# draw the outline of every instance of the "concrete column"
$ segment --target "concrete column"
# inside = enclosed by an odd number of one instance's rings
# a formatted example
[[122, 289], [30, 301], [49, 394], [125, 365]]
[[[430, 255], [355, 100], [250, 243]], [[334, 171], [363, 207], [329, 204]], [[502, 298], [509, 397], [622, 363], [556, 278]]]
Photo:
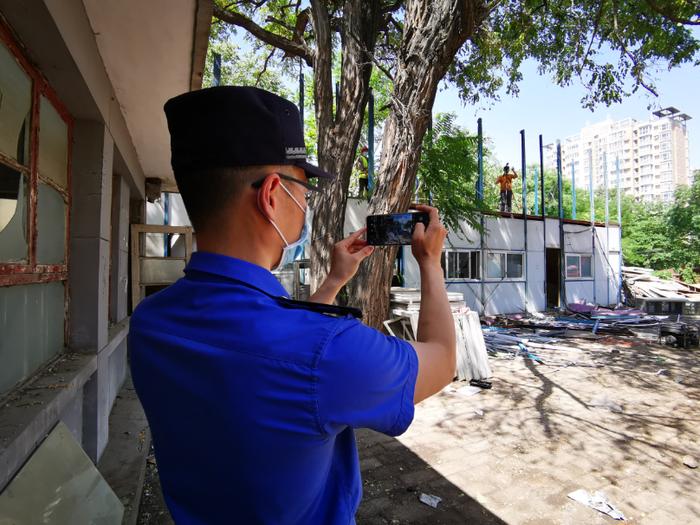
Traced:
[[126, 318], [128, 314], [128, 303], [129, 277], [128, 273], [129, 255], [129, 223], [130, 189], [124, 177], [117, 175], [114, 179], [112, 201], [112, 235], [111, 288], [111, 321], [116, 324]]
[[69, 270], [70, 302], [70, 348], [75, 351], [97, 354], [97, 369], [84, 386], [82, 400], [82, 429], [83, 447], [92, 460], [97, 462], [108, 441], [109, 392], [110, 367], [107, 347], [109, 342], [109, 292], [112, 191], [112, 177], [114, 145], [111, 135], [104, 124], [92, 121], [79, 120], [75, 122], [72, 168], [71, 255]]
[[112, 175], [114, 144], [108, 130], [102, 123], [79, 120], [75, 122], [72, 169], [71, 258], [69, 270], [70, 302], [70, 348], [81, 351], [96, 352], [108, 343], [109, 270]]

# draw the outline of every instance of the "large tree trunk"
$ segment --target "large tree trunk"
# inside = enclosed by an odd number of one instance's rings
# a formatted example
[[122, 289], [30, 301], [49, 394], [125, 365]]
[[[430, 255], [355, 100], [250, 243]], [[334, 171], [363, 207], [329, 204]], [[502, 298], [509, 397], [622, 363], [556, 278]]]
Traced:
[[314, 217], [311, 259], [312, 288], [316, 289], [326, 276], [330, 267], [333, 244], [342, 238], [347, 197], [351, 173], [369, 94], [369, 82], [372, 69], [372, 57], [377, 33], [379, 1], [348, 0], [343, 8], [342, 59], [339, 105], [333, 115], [332, 57], [331, 33], [327, 10], [323, 2], [315, 1], [311, 2], [316, 44], [316, 54], [314, 64], [314, 96], [316, 105], [318, 161], [320, 167], [338, 175], [336, 179], [326, 185], [324, 192], [313, 200]]
[[[428, 127], [437, 88], [459, 49], [474, 32], [487, 14], [483, 1], [437, 0], [429, 2], [414, 0], [407, 2], [403, 36], [394, 83], [391, 112], [385, 126], [382, 145], [381, 168], [369, 207], [369, 214], [405, 212], [411, 202], [423, 137]], [[363, 265], [350, 286], [349, 294], [353, 303], [363, 309], [366, 323], [378, 328], [387, 317], [393, 264], [397, 252], [396, 248], [384, 248], [376, 251]]]

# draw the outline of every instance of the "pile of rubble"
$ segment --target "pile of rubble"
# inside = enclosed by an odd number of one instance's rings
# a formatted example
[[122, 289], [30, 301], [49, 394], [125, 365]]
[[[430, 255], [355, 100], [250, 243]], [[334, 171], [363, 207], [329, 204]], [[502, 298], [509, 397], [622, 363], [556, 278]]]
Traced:
[[[678, 279], [664, 279], [654, 275], [653, 270], [644, 268], [626, 267], [622, 268], [624, 288], [627, 295], [638, 307], [654, 313], [671, 313], [700, 314], [700, 285], [696, 285], [685, 283]], [[649, 308], [648, 304], [663, 304], [668, 305], [677, 304], [676, 308], [669, 306], [654, 308]]]

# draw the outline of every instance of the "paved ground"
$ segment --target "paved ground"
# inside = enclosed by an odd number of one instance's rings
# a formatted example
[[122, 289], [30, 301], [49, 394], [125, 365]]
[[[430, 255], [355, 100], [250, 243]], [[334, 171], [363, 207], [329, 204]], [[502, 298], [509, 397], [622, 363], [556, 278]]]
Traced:
[[[411, 429], [396, 439], [369, 431], [357, 432], [364, 483], [364, 499], [357, 516], [358, 524], [585, 524], [612, 523], [613, 519], [567, 498], [567, 494], [577, 489], [602, 490], [625, 515], [631, 524], [700, 524], [700, 469], [690, 469], [682, 463], [686, 454], [700, 460], [700, 352], [658, 347], [634, 339], [609, 337], [599, 341], [567, 340], [565, 344], [580, 348], [538, 352], [547, 364], [541, 366], [524, 359], [494, 358], [490, 361], [494, 374], [493, 389], [467, 397], [458, 391], [464, 384], [454, 383], [442, 393], [418, 405]], [[139, 523], [171, 523], [160, 498], [155, 465], [149, 462]], [[443, 498], [436, 509], [419, 502], [421, 492]]]
[[[432, 523], [589, 524], [614, 522], [611, 518], [569, 499], [566, 494], [578, 489], [602, 490], [632, 524], [700, 523], [700, 469], [691, 469], [682, 464], [685, 455], [700, 459], [700, 352], [648, 346], [635, 339], [607, 338], [598, 342], [567, 340], [566, 344], [588, 348], [584, 350], [539, 351], [547, 366], [521, 359], [492, 358], [493, 389], [468, 397], [454, 391], [463, 385], [455, 382], [442, 393], [418, 405], [412, 427], [396, 440], [368, 431], [361, 432], [359, 441], [366, 495], [358, 514], [358, 523]], [[443, 499], [436, 510], [417, 501], [419, 493], [435, 494]], [[578, 365], [564, 366], [572, 360]]]

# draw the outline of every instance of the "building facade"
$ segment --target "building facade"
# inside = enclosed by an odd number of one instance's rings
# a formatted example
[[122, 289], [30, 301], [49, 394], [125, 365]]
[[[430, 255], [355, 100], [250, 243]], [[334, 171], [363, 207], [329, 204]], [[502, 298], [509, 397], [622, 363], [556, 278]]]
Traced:
[[[611, 119], [584, 127], [579, 133], [561, 141], [562, 174], [564, 178], [575, 179], [576, 187], [588, 189], [592, 177], [594, 189], [617, 188], [618, 164], [621, 189], [641, 201], [668, 201], [672, 199], [676, 187], [690, 184], [689, 146], [686, 122], [690, 117], [674, 108], [667, 108], [653, 113], [650, 120], [642, 122], [631, 118], [615, 121]], [[545, 149], [545, 165], [550, 169], [556, 169], [556, 146], [550, 143]]]
[[[99, 0], [0, 0], [0, 522], [43, 523], [27, 515], [59, 510], [71, 498], [54, 498], [52, 509], [40, 509], [41, 493], [57, 495], [62, 487], [49, 485], [54, 478], [47, 474], [44, 483], [31, 488], [30, 500], [11, 489], [57, 429], [61, 444], [70, 441], [93, 466], [101, 459], [109, 439], [109, 415], [127, 375], [127, 337], [129, 326], [129, 226], [146, 222], [145, 179], [161, 179], [164, 189], [175, 187], [170, 165], [169, 137], [162, 108], [167, 98], [200, 87], [212, 11], [211, 1], [179, 0], [103, 2]], [[12, 514], [11, 507], [18, 499], [25, 521]]]
[[[603, 305], [616, 305], [620, 300], [621, 251], [620, 228], [615, 224], [606, 224], [538, 216], [524, 216], [516, 214], [512, 217], [496, 213], [483, 216], [484, 235], [462, 221], [460, 232], [449, 231], [443, 253], [442, 264], [447, 291], [462, 292], [467, 306], [481, 315], [495, 315], [543, 311], [581, 302]], [[420, 270], [409, 245], [399, 249], [400, 271], [404, 288], [420, 288]], [[345, 234], [361, 228], [366, 222], [367, 202], [349, 198], [345, 221]]]

